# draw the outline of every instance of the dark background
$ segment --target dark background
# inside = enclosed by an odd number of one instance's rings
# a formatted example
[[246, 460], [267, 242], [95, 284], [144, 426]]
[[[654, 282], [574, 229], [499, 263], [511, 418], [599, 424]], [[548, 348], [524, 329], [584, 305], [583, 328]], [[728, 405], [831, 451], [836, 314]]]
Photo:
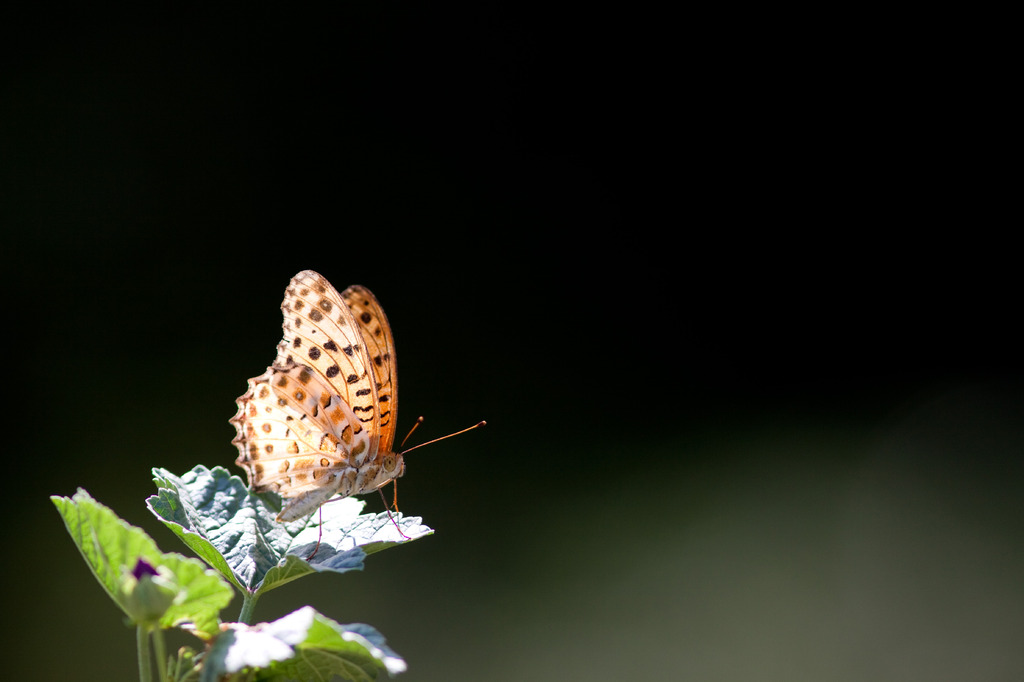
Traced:
[[1024, 674], [1021, 514], [1024, 397], [1019, 360], [1019, 250], [1009, 236], [1001, 90], [986, 65], [999, 46], [973, 51], [910, 20], [819, 17], [810, 31], [781, 16], [691, 14], [670, 19], [619, 10], [371, 3], [323, 12], [280, 5], [222, 17], [197, 6], [180, 17], [150, 9], [144, 17], [6, 21], [0, 96], [0, 215], [10, 405], [4, 601], [15, 632], [7, 661], [17, 679], [129, 679], [135, 674], [134, 636], [84, 566], [47, 497], [84, 488], [170, 551], [188, 552], [144, 507], [153, 467], [233, 466], [233, 401], [274, 357], [284, 285], [299, 269], [314, 268], [339, 287], [363, 283], [380, 298], [395, 330], [401, 381], [400, 432], [423, 414], [422, 440], [487, 419], [487, 428], [410, 455], [399, 504], [437, 530], [433, 537], [370, 558], [361, 575], [311, 577], [272, 593], [258, 604], [257, 620], [270, 620], [308, 603], [341, 622], [370, 622], [409, 663], [406, 680], [715, 679], [1008, 679]]

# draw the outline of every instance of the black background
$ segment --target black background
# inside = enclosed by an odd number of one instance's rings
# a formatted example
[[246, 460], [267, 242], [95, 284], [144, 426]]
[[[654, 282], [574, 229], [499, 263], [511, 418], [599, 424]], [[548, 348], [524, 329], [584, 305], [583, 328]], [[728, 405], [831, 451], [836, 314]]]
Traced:
[[0, 122], [0, 219], [9, 383], [6, 597], [21, 634], [13, 661], [27, 679], [116, 679], [134, 674], [133, 635], [84, 568], [46, 496], [83, 488], [172, 551], [187, 552], [144, 508], [154, 465], [182, 473], [197, 464], [233, 466], [233, 401], [274, 356], [283, 288], [296, 271], [315, 268], [338, 287], [363, 283], [381, 300], [394, 328], [400, 365], [400, 431], [424, 414], [423, 440], [487, 419], [488, 428], [410, 455], [399, 504], [437, 530], [434, 537], [370, 558], [362, 575], [308, 577], [261, 600], [256, 617], [267, 621], [308, 603], [341, 622], [371, 622], [411, 664], [405, 679], [880, 679], [1003, 678], [1021, 673], [1021, 423], [1019, 259], [1008, 230], [1009, 176], [1002, 169], [1001, 95], [984, 69], [966, 69], [959, 46], [923, 35], [899, 17], [848, 25], [832, 16], [801, 29], [786, 17], [694, 13], [670, 19], [623, 10], [369, 3], [326, 11], [280, 5], [213, 17], [204, 7], [116, 19], [62, 14], [61, 25], [15, 15], [6, 29]]

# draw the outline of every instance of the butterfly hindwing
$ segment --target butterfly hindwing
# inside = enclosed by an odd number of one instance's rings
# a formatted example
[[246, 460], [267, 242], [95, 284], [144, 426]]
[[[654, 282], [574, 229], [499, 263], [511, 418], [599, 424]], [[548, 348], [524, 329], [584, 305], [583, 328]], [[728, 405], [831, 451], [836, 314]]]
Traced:
[[271, 367], [263, 375], [250, 380], [250, 390], [239, 399], [240, 419], [236, 418], [239, 434], [235, 441], [240, 451], [239, 464], [248, 471], [256, 489], [298, 494], [329, 484], [329, 472], [359, 466], [369, 449], [368, 435], [342, 403], [316, 379], [316, 374], [308, 367], [293, 364], [290, 368]]

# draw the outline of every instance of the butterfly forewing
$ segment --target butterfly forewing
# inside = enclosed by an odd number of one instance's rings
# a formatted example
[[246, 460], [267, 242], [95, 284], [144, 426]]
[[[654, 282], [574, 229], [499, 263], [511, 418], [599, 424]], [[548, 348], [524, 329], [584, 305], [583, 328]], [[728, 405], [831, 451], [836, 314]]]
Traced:
[[393, 338], [383, 310], [370, 291], [355, 285], [341, 294], [324, 278], [311, 270], [295, 275], [286, 291], [282, 305], [284, 334], [274, 364], [262, 375], [249, 380], [249, 390], [237, 400], [239, 411], [232, 420], [237, 429], [238, 464], [248, 472], [251, 487], [257, 490], [273, 490], [293, 500], [278, 518], [288, 521], [310, 512], [334, 494], [347, 495], [371, 491], [402, 474], [404, 466], [400, 455], [391, 454], [397, 401]]
[[393, 444], [397, 415], [397, 380], [395, 348], [390, 326], [380, 304], [369, 290], [359, 285], [354, 285], [347, 288], [342, 295], [362, 333], [363, 343], [373, 379], [375, 395], [374, 433], [379, 435], [379, 450], [390, 451]]
[[278, 347], [278, 355], [274, 365], [286, 366], [289, 361], [310, 366], [319, 374], [325, 385], [331, 386], [359, 417], [373, 413], [373, 379], [359, 326], [343, 299], [326, 279], [312, 271], [304, 271], [293, 277], [282, 304], [284, 337]]

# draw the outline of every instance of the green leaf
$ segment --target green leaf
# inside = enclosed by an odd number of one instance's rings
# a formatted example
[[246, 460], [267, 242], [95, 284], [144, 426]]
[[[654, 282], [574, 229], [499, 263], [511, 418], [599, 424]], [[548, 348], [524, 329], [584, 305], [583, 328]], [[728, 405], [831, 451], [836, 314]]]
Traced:
[[210, 638], [219, 632], [218, 612], [230, 602], [232, 595], [230, 587], [199, 561], [176, 554], [161, 553], [155, 543], [142, 529], [132, 526], [121, 519], [108, 508], [97, 502], [80, 488], [72, 498], [56, 496], [51, 497], [88, 566], [107, 593], [129, 617], [138, 613], [137, 595], [130, 590], [139, 582], [132, 574], [141, 559], [160, 571], [176, 590], [174, 597], [159, 619], [159, 625], [166, 628], [191, 622], [191, 628], [199, 637]]
[[234, 623], [215, 642], [204, 662], [202, 681], [214, 681], [224, 676], [246, 671], [256, 672], [254, 679], [281, 681], [299, 679], [341, 679], [371, 682], [382, 669], [392, 676], [407, 669], [405, 662], [386, 645], [384, 637], [372, 627], [362, 624], [342, 625], [306, 606], [272, 623], [262, 623], [252, 626]]
[[[149, 509], [202, 558], [240, 590], [257, 595], [311, 573], [328, 571], [340, 573], [363, 569], [363, 556], [410, 541], [399, 534], [395, 522], [411, 540], [431, 534], [433, 530], [421, 524], [421, 518], [393, 514], [394, 522], [385, 514], [360, 514], [365, 503], [353, 498], [331, 501], [309, 517], [288, 523], [278, 523], [275, 519], [282, 506], [281, 496], [271, 493], [256, 494], [249, 491], [242, 480], [221, 467], [210, 469], [200, 465], [180, 478], [161, 468], [152, 470], [159, 492], [146, 500]], [[306, 559], [317, 548], [312, 560]]]

